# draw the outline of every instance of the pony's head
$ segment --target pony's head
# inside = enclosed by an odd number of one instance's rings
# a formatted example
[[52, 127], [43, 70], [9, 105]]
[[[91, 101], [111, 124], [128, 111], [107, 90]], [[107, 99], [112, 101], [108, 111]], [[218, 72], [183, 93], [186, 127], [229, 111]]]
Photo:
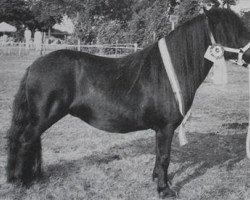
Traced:
[[[208, 21], [209, 27], [215, 39], [216, 43], [220, 44], [223, 46], [233, 48], [240, 49], [246, 46], [250, 41], [250, 33], [244, 25], [239, 16], [232, 11], [228, 9], [212, 9], [208, 11], [204, 10], [206, 16]], [[248, 63], [250, 63], [250, 49], [248, 49], [245, 53], [244, 51], [243, 59]], [[230, 59], [235, 58], [235, 54], [230, 53], [225, 55], [226, 59]]]

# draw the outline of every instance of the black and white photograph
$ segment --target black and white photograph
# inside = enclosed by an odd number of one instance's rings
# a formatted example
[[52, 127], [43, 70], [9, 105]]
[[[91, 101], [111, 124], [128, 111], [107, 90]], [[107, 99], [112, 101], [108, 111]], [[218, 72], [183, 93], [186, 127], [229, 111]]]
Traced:
[[250, 7], [250, 0], [0, 0], [0, 200], [161, 200], [250, 200]]

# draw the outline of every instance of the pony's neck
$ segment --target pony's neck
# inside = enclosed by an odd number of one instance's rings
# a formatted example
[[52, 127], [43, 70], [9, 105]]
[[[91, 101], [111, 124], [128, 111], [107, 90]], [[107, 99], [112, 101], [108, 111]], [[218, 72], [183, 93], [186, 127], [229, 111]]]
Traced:
[[174, 68], [178, 78], [182, 92], [186, 111], [190, 108], [194, 98], [195, 93], [198, 88], [204, 80], [212, 66], [212, 64], [204, 59], [204, 55], [208, 47], [211, 43], [207, 27], [206, 20], [204, 16], [199, 16], [193, 20], [184, 24], [184, 25], [179, 27], [174, 31], [169, 34], [166, 38], [167, 44]]

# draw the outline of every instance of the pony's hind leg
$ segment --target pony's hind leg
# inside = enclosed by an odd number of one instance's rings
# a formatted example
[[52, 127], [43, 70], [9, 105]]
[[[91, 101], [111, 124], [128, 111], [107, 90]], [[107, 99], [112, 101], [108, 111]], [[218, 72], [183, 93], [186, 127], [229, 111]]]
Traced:
[[54, 115], [53, 117], [49, 118], [40, 118], [38, 122], [34, 124], [30, 123], [26, 128], [22, 135], [20, 137], [20, 147], [17, 156], [16, 172], [15, 176], [24, 184], [28, 184], [36, 178], [40, 177], [42, 173], [42, 168], [41, 166], [42, 162], [41, 139], [41, 134], [52, 125], [57, 121], [63, 117], [62, 115]]
[[68, 114], [68, 109], [72, 95], [71, 94], [72, 89], [67, 87], [63, 84], [64, 79], [57, 80], [56, 77], [61, 77], [59, 76], [54, 77], [51, 75], [47, 77], [52, 78], [46, 81], [44, 75], [34, 69], [32, 71], [27, 71], [21, 82], [19, 89], [15, 97], [13, 108], [13, 114], [11, 126], [8, 132], [8, 152], [7, 175], [7, 181], [12, 182], [19, 181], [26, 184], [32, 181], [36, 177], [41, 175], [42, 152], [41, 151], [41, 134], [51, 126], [67, 114]]
[[15, 176], [24, 184], [29, 184], [31, 181], [40, 176], [42, 171], [41, 166], [42, 162], [41, 139], [41, 134], [45, 131], [51, 126], [67, 114], [67, 106], [60, 100], [53, 100], [48, 101], [49, 95], [45, 97], [40, 99], [30, 99], [30, 104], [32, 109], [30, 109], [30, 119], [29, 123], [26, 128], [20, 136], [19, 139], [20, 143], [20, 147], [17, 155], [16, 168], [16, 172]]

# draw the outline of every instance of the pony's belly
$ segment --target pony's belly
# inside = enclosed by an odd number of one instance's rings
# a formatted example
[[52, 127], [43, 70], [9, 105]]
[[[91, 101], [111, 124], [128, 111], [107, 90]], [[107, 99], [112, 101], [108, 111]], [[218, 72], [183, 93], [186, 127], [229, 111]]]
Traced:
[[147, 129], [145, 126], [141, 126], [137, 124], [132, 122], [128, 122], [127, 120], [119, 119], [117, 119], [112, 122], [113, 120], [113, 118], [110, 123], [110, 120], [106, 120], [98, 119], [99, 120], [94, 120], [87, 123], [94, 127], [101, 130], [114, 133], [125, 133], [137, 131]]
[[83, 106], [76, 108], [71, 108], [70, 110], [70, 114], [81, 119], [90, 125], [101, 130], [103, 130], [109, 132], [124, 133], [147, 129], [147, 128], [143, 121], [141, 116], [135, 112], [130, 111], [130, 112], [123, 113], [116, 110], [114, 108], [106, 109], [95, 107]]

